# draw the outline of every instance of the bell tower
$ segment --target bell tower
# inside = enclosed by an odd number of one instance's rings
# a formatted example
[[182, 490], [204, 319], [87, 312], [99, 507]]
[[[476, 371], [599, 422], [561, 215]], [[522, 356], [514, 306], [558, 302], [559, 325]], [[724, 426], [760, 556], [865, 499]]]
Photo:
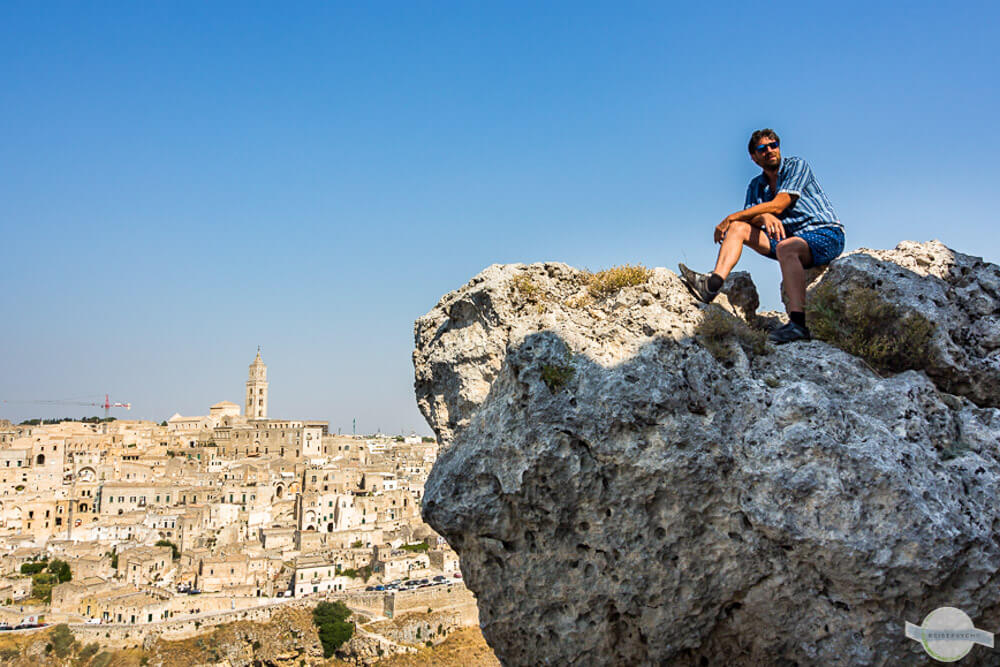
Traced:
[[245, 416], [249, 419], [266, 419], [267, 415], [268, 388], [267, 375], [267, 368], [262, 359], [259, 345], [256, 357], [249, 367], [249, 376], [246, 386], [246, 403]]

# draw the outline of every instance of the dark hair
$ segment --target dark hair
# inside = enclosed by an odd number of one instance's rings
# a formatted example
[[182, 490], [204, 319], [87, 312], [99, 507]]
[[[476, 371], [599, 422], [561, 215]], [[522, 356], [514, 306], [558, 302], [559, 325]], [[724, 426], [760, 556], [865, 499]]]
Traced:
[[748, 150], [752, 156], [753, 155], [756, 147], [762, 138], [769, 138], [780, 143], [780, 139], [775, 131], [769, 128], [755, 130], [751, 136], [748, 146]]

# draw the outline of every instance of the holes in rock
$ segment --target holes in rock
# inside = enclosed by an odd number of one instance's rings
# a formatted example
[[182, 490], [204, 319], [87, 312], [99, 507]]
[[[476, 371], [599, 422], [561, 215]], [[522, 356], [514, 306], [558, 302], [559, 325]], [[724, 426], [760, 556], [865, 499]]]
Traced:
[[666, 530], [662, 527], [657, 527], [655, 530], [655, 535], [656, 539], [664, 539], [666, 535]]
[[621, 619], [621, 615], [615, 607], [610, 607], [608, 614], [608, 623], [612, 624], [617, 623]]
[[743, 607], [742, 602], [734, 601], [727, 604], [723, 607], [723, 611], [726, 616], [730, 616], [736, 611]]
[[581, 532], [585, 532], [589, 531], [590, 527], [589, 523], [585, 521], [578, 524], [578, 530]]

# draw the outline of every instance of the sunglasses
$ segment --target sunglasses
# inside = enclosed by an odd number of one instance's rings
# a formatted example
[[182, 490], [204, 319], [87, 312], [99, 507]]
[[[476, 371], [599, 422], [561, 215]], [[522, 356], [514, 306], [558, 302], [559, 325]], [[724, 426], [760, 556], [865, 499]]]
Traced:
[[779, 141], [771, 141], [773, 142], [758, 145], [755, 149], [756, 153], [763, 154], [766, 150], [771, 149], [779, 149]]

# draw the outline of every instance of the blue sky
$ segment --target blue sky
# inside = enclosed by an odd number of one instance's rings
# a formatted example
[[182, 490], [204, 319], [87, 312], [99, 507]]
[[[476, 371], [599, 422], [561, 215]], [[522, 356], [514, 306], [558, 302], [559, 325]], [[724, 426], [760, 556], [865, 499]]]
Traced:
[[[784, 154], [806, 157], [846, 226], [848, 249], [936, 238], [956, 249], [998, 261], [998, 59], [994, 42], [1000, 11], [997, 3], [908, 3], [905, 8], [874, 3], [604, 3], [204, 3], [4, 3], [0, 8], [0, 296], [0, 418], [96, 413], [18, 401], [111, 396], [134, 403], [130, 416], [162, 420], [173, 413], [202, 414], [217, 400], [241, 401], [247, 368], [259, 343], [270, 368], [272, 416], [330, 419], [332, 428], [430, 432], [414, 406], [411, 357], [413, 320], [490, 263], [557, 260], [594, 270], [626, 262], [674, 268], [678, 260], [706, 270], [714, 263], [713, 226], [742, 203], [747, 182], [758, 172], [744, 150], [750, 131], [768, 125], [781, 133]], [[777, 307], [778, 268], [765, 259], [744, 255], [767, 307]]]

